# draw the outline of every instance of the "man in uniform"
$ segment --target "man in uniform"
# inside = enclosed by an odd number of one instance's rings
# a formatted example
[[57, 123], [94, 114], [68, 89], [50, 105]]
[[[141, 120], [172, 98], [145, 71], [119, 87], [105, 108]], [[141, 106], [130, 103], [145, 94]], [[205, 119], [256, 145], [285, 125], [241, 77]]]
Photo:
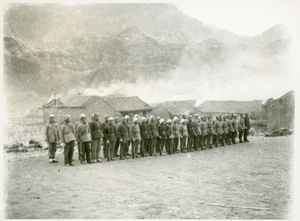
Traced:
[[188, 121], [186, 125], [187, 125], [188, 135], [189, 133], [188, 141], [188, 145], [187, 150], [188, 152], [192, 152], [194, 151], [193, 149], [194, 139], [196, 135], [196, 134], [193, 122], [192, 116], [189, 116], [188, 119]]
[[91, 160], [94, 162], [101, 162], [100, 152], [101, 150], [101, 138], [103, 138], [103, 134], [101, 130], [101, 124], [99, 121], [99, 114], [96, 113], [92, 115], [92, 121], [88, 123], [91, 131], [92, 143]]
[[[130, 136], [132, 136], [130, 132], [130, 129], [129, 132], [129, 141], [127, 141], [126, 149], [127, 148], [126, 150], [123, 150], [128, 152], [125, 154], [130, 155], [129, 150], [130, 144], [132, 149], [133, 144], [132, 146], [131, 141], [132, 137]], [[125, 118], [125, 122], [127, 125], [129, 129], [131, 125], [130, 118], [127, 114], [124, 118]]]
[[48, 146], [48, 152], [49, 162], [52, 163], [58, 162], [55, 158], [56, 148], [57, 150], [57, 144], [59, 144], [60, 143], [59, 128], [58, 124], [55, 121], [55, 116], [52, 114], [51, 113], [48, 123], [46, 124], [45, 133], [45, 140]]
[[[91, 133], [89, 125], [86, 122], [86, 116], [85, 114], [81, 114], [80, 117], [81, 121], [76, 128], [75, 134], [76, 132], [76, 137], [78, 137], [80, 144], [81, 142], [81, 146], [83, 157], [83, 158], [87, 160], [87, 163], [92, 163], [90, 157], [91, 157], [90, 150], [91, 137]], [[85, 165], [85, 161], [84, 159], [84, 163]]]
[[75, 133], [73, 125], [70, 123], [70, 119], [71, 119], [70, 115], [65, 115], [64, 120], [60, 127], [60, 135], [62, 143], [62, 145], [64, 148], [64, 162], [66, 166], [74, 166], [73, 162], [72, 164], [73, 159], [73, 155], [75, 143], [76, 138], [75, 137]]
[[241, 112], [240, 117], [240, 118], [238, 122], [239, 138], [239, 142], [242, 143], [243, 143], [243, 139], [242, 141], [243, 137], [245, 128], [244, 117], [243, 119], [243, 115]]
[[218, 116], [216, 116], [216, 120], [214, 126], [215, 128], [214, 129], [216, 133], [216, 136], [215, 147], [218, 147], [218, 145], [220, 142], [223, 147], [224, 145], [223, 140], [221, 138], [223, 134], [222, 123], [220, 120], [220, 117]]
[[233, 116], [229, 115], [227, 117], [226, 124], [227, 122], [228, 134], [228, 144], [231, 145], [232, 141], [233, 123], [232, 125], [233, 121], [232, 123], [232, 117]]
[[244, 137], [244, 142], [249, 142], [247, 137], [249, 132], [250, 127], [250, 123], [248, 115], [248, 113], [245, 113], [244, 124], [245, 124]]
[[238, 131], [238, 124], [237, 115], [235, 114], [234, 113], [232, 122], [233, 128], [232, 139], [232, 143], [235, 144], [236, 144], [236, 139]]
[[202, 149], [201, 150], [203, 149], [202, 142], [202, 138], [201, 125], [200, 121], [201, 121], [197, 113], [196, 115], [195, 113], [194, 118], [195, 118], [194, 125], [195, 130], [196, 134], [195, 138], [194, 139], [194, 148], [197, 152], [198, 147]]
[[125, 160], [127, 158], [127, 154], [128, 146], [127, 148], [128, 142], [129, 140], [130, 142], [129, 133], [129, 128], [127, 124], [125, 119], [123, 119], [121, 124], [118, 128], [117, 133], [121, 144], [120, 153], [120, 158], [121, 160]]
[[[106, 154], [107, 152], [107, 147], [106, 149], [107, 145], [106, 138], [104, 135], [103, 140], [103, 152], [104, 158], [107, 158]], [[108, 121], [109, 117], [108, 115], [105, 115], [104, 120], [103, 124], [102, 122], [102, 126], [101, 128], [103, 135], [104, 133], [104, 128], [108, 125]]]
[[201, 116], [200, 129], [201, 127], [202, 139], [202, 146], [201, 150], [203, 150], [205, 148], [206, 150], [207, 146], [206, 147], [207, 139], [207, 129], [206, 118], [204, 115], [202, 118]]
[[134, 159], [138, 158], [138, 149], [141, 138], [139, 122], [137, 117], [136, 117], [134, 118], [133, 119], [133, 123], [130, 128], [130, 133], [132, 137], [132, 158]]
[[223, 131], [223, 143], [226, 142], [224, 143], [228, 145], [229, 144], [228, 139], [229, 135], [228, 137], [228, 128], [227, 123], [226, 121], [227, 117], [225, 114], [223, 117], [222, 127]]
[[148, 130], [148, 126], [149, 126], [146, 121], [146, 119], [144, 116], [142, 119], [142, 122], [140, 126], [141, 134], [141, 140], [140, 149], [140, 153], [142, 157], [145, 157], [145, 154], [147, 150], [150, 138]]
[[173, 144], [174, 138], [174, 134], [172, 124], [172, 120], [170, 119], [167, 120], [166, 129], [166, 137], [167, 135], [166, 144], [166, 152], [171, 155], [172, 154], [174, 153], [173, 147], [174, 149], [174, 142]]
[[175, 116], [173, 119], [173, 123], [174, 139], [174, 153], [177, 153], [178, 152], [178, 148], [180, 136], [179, 129], [178, 118]]
[[[114, 157], [118, 157], [119, 155], [118, 156], [118, 151], [120, 144], [119, 138], [118, 136], [118, 132], [117, 134], [116, 141], [114, 151]], [[117, 117], [115, 117], [114, 122], [115, 131], [118, 131], [119, 125], [120, 127], [119, 118]]]
[[207, 148], [211, 149], [212, 147], [212, 137], [214, 133], [213, 128], [212, 121], [210, 116], [206, 117], [208, 118], [207, 121]]
[[181, 119], [181, 123], [179, 127], [180, 135], [180, 145], [181, 153], [186, 153], [187, 151], [187, 146], [188, 132], [186, 124], [185, 119]]
[[107, 155], [107, 161], [114, 161], [113, 157], [114, 155], [114, 151], [116, 139], [116, 133], [115, 128], [113, 124], [114, 119], [111, 117], [109, 117], [108, 122], [104, 129], [104, 137], [106, 138], [107, 150], [106, 157]]
[[156, 148], [158, 140], [159, 134], [157, 125], [155, 121], [155, 116], [151, 115], [150, 118], [150, 128], [149, 126], [150, 132], [150, 148], [149, 153], [151, 157], [153, 155], [156, 156]]
[[[166, 145], [166, 138], [167, 140], [166, 129], [165, 121], [164, 119], [160, 119], [160, 123], [158, 127], [159, 139], [159, 151], [161, 156], [162, 156], [163, 150], [163, 149]], [[166, 152], [169, 153], [169, 152], [166, 146]]]

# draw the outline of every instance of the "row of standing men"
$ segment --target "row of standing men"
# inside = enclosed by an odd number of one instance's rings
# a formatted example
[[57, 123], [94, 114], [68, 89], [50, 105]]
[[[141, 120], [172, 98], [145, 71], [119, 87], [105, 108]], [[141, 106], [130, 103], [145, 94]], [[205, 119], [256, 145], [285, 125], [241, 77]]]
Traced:
[[55, 121], [55, 116], [50, 114], [49, 121], [46, 126], [45, 137], [48, 147], [49, 162], [59, 162], [55, 159], [56, 147], [59, 143], [64, 149], [64, 161], [65, 165], [73, 166], [73, 154], [76, 140], [78, 145], [78, 158], [82, 164], [101, 162], [100, 156], [102, 144], [103, 144], [103, 154], [107, 161], [114, 161], [116, 157], [120, 157], [121, 161], [127, 159], [130, 145], [132, 159], [138, 158], [138, 150], [141, 157], [161, 155], [163, 155], [163, 149], [168, 154], [183, 153], [209, 149], [214, 147], [236, 144], [236, 139], [238, 134], [240, 143], [249, 142], [247, 137], [250, 125], [248, 114], [240, 114], [239, 118], [236, 114], [213, 116], [205, 116], [199, 117], [199, 114], [185, 116], [184, 113], [180, 118], [176, 117], [165, 120], [159, 117], [151, 116], [148, 118], [143, 117], [140, 119], [136, 114], [131, 122], [127, 114], [120, 122], [119, 118], [106, 116], [103, 124], [99, 120], [99, 114], [92, 114], [92, 121], [87, 124], [86, 115], [80, 114], [80, 120], [74, 125], [70, 123], [71, 115], [65, 115], [64, 120], [59, 126]]

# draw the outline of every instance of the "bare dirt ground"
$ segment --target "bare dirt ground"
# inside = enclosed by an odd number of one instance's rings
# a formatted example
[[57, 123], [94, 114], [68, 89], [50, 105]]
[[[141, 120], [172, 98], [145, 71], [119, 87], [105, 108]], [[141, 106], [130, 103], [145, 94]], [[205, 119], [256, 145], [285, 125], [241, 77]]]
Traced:
[[291, 195], [290, 185], [293, 148], [293, 136], [267, 138], [250, 137], [250, 143], [239, 144], [190, 153], [132, 159], [121, 161], [108, 162], [86, 165], [80, 165], [76, 153], [74, 157], [74, 167], [66, 167], [63, 163], [62, 150], [59, 150], [57, 159], [61, 162], [54, 164], [48, 163], [46, 151], [30, 153], [13, 153], [5, 154], [6, 175], [5, 180], [6, 218], [38, 218], [42, 219], [53, 218], [87, 218], [147, 218], [151, 219], [164, 218], [243, 219], [287, 219]]

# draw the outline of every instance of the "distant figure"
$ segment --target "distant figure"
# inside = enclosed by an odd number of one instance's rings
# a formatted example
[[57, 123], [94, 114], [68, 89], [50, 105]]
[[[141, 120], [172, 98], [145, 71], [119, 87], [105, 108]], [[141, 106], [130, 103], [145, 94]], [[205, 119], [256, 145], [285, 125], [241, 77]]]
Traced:
[[207, 116], [207, 148], [211, 149], [212, 147], [212, 138], [214, 133], [213, 128], [212, 121], [210, 116]]
[[60, 135], [63, 147], [64, 147], [64, 162], [66, 166], [74, 166], [73, 162], [72, 164], [73, 158], [73, 154], [75, 145], [75, 141], [76, 139], [74, 134], [74, 128], [72, 124], [70, 123], [70, 119], [71, 119], [70, 115], [65, 115], [64, 120], [60, 127]]
[[[92, 140], [91, 139], [91, 133], [89, 125], [86, 122], [86, 116], [85, 114], [81, 114], [80, 117], [81, 121], [78, 125], [75, 132], [77, 137], [78, 137], [79, 141], [81, 144], [82, 153], [84, 161], [83, 164], [89, 163], [89, 164], [92, 163], [91, 161], [90, 144]], [[86, 158], [86, 162], [85, 160]]]
[[233, 127], [232, 115], [228, 115], [227, 117], [226, 124], [227, 122], [228, 132], [228, 144], [231, 145], [232, 143], [232, 134], [234, 130]]
[[207, 129], [206, 117], [204, 115], [202, 118], [201, 116], [200, 128], [201, 126], [202, 140], [202, 144], [201, 149], [204, 150], [202, 149], [207, 149], [207, 140], [208, 136]]
[[214, 125], [214, 129], [216, 133], [215, 147], [218, 147], [219, 142], [222, 146], [224, 146], [223, 139], [222, 140], [223, 133], [222, 122], [220, 121], [220, 117], [218, 116], [216, 116], [216, 120]]
[[121, 160], [125, 160], [127, 158], [128, 144], [129, 140], [130, 142], [129, 131], [129, 126], [127, 124], [125, 119], [123, 119], [120, 125], [117, 130], [117, 136], [119, 137], [120, 145], [121, 143], [120, 150], [120, 158]]
[[54, 163], [58, 162], [55, 158], [56, 148], [57, 150], [57, 145], [60, 144], [59, 127], [57, 123], [55, 121], [55, 117], [52, 113], [49, 117], [49, 120], [46, 125], [45, 132], [45, 140], [48, 146], [48, 153], [49, 161], [50, 163]]
[[141, 137], [139, 122], [137, 117], [136, 115], [133, 119], [133, 123], [130, 127], [130, 132], [132, 139], [132, 157], [133, 159], [138, 158], [138, 148], [140, 143]]
[[181, 119], [181, 125], [179, 126], [180, 136], [180, 147], [181, 153], [186, 153], [187, 151], [187, 146], [188, 132], [185, 119]]
[[234, 113], [232, 122], [233, 128], [232, 139], [232, 143], [235, 144], [236, 144], [236, 139], [238, 131], [238, 125], [237, 114], [235, 114]]
[[[109, 116], [107, 115], [105, 115], [104, 120], [104, 121], [101, 125], [102, 132], [104, 135], [104, 129], [108, 123]], [[107, 144], [105, 135], [103, 138], [103, 154], [105, 159], [107, 157], [106, 154], [107, 153], [106, 148]]]
[[224, 144], [229, 145], [229, 140], [228, 142], [229, 135], [228, 131], [229, 132], [227, 123], [226, 119], [227, 121], [227, 117], [225, 114], [223, 117], [222, 127], [223, 131], [223, 143], [226, 143]]
[[194, 139], [196, 135], [196, 131], [195, 130], [193, 121], [192, 116], [189, 116], [188, 118], [188, 122], [186, 123], [188, 132], [189, 135], [188, 140], [187, 152], [194, 152], [193, 148], [194, 144]]
[[[117, 132], [115, 147], [114, 150], [114, 157], [118, 157], [119, 156], [118, 153], [119, 148], [120, 144], [120, 142], [119, 137]], [[120, 125], [119, 119], [120, 118], [116, 117], [114, 119], [114, 126], [116, 131], [118, 131], [118, 129]]]
[[149, 121], [150, 127], [149, 125], [150, 134], [149, 132], [150, 136], [150, 145], [149, 152], [150, 156], [156, 156], [156, 148], [158, 140], [159, 135], [158, 128], [158, 127], [155, 121], [155, 116], [151, 115], [150, 118], [150, 123]]
[[243, 137], [245, 128], [245, 124], [243, 116], [243, 114], [240, 114], [240, 118], [238, 122], [239, 139], [239, 142], [242, 143], [243, 143], [243, 139], [242, 141]]
[[203, 139], [201, 130], [201, 119], [200, 119], [198, 114], [195, 114], [194, 116], [195, 120], [193, 124], [194, 125], [194, 129], [196, 133], [196, 135], [194, 141], [194, 149], [197, 150], [199, 149], [197, 148], [203, 149], [202, 142]]
[[[160, 123], [158, 127], [159, 139], [159, 152], [162, 157], [163, 149], [166, 145], [166, 138], [167, 140], [166, 129], [165, 121], [164, 119], [160, 119]], [[166, 151], [167, 153], [167, 149], [166, 147]]]
[[173, 123], [174, 139], [174, 153], [178, 153], [178, 148], [180, 137], [179, 126], [178, 122], [178, 118], [176, 117], [174, 117], [173, 119]]
[[113, 117], [109, 117], [108, 122], [104, 129], [104, 136], [106, 139], [107, 152], [106, 154], [108, 163], [110, 161], [114, 161], [113, 157], [114, 155], [114, 150], [116, 139], [116, 132], [115, 128], [113, 124]]
[[142, 122], [140, 126], [141, 134], [141, 140], [140, 149], [140, 153], [142, 157], [145, 157], [145, 153], [146, 153], [148, 148], [150, 137], [148, 129], [149, 131], [149, 125], [147, 124], [147, 120], [144, 116], [142, 119]]
[[99, 121], [99, 114], [96, 113], [92, 115], [92, 121], [88, 123], [91, 131], [92, 143], [91, 157], [91, 161], [96, 162], [101, 162], [100, 151], [101, 153], [101, 138], [103, 138], [103, 134], [101, 130], [101, 124]]
[[167, 135], [166, 144], [166, 152], [171, 155], [172, 154], [174, 153], [174, 133], [172, 124], [172, 120], [170, 119], [167, 120], [166, 129], [166, 137]]
[[249, 120], [248, 113], [245, 113], [244, 124], [245, 124], [244, 137], [244, 142], [249, 142], [248, 138], [247, 137], [249, 132], [250, 126], [250, 122]]

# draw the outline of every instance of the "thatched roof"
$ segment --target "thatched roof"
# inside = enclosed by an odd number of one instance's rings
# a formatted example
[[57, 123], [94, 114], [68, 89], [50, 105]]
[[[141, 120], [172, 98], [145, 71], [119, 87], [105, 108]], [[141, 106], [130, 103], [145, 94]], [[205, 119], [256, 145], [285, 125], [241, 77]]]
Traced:
[[199, 105], [198, 108], [201, 112], [208, 113], [243, 113], [260, 112], [262, 108], [261, 109], [261, 105], [262, 101], [257, 101], [259, 100], [253, 101], [224, 101], [212, 100], [208, 100]]
[[76, 96], [69, 100], [66, 104], [67, 106], [72, 107], [85, 107], [99, 99], [101, 99], [101, 97], [99, 96], [94, 96], [78, 95], [80, 96]]
[[136, 96], [132, 96], [130, 97], [102, 97], [106, 102], [118, 111], [122, 112], [129, 111], [141, 111], [152, 110], [153, 108], [149, 105]]

